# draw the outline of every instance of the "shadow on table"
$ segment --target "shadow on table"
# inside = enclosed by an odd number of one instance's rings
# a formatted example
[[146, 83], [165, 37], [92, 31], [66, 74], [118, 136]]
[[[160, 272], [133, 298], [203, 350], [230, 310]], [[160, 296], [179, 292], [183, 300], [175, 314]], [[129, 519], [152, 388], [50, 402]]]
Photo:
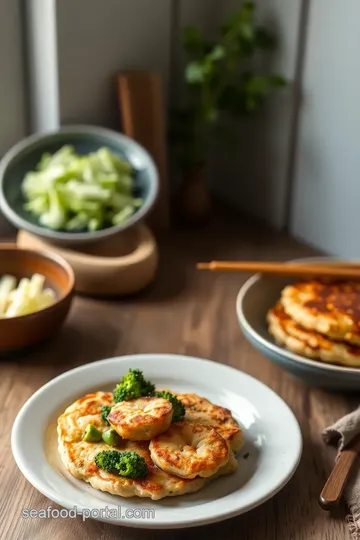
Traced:
[[13, 361], [17, 363], [30, 364], [32, 368], [41, 367], [48, 365], [54, 366], [55, 370], [69, 367], [73, 368], [81, 365], [105, 358], [113, 356], [116, 349], [116, 345], [121, 338], [121, 333], [118, 328], [112, 328], [107, 325], [92, 328], [84, 327], [83, 329], [67, 324], [59, 330], [59, 332], [44, 342], [28, 349], [0, 355], [0, 363], [5, 362]]
[[139, 300], [142, 302], [160, 302], [180, 295], [186, 286], [186, 264], [177, 257], [173, 257], [172, 253], [164, 251], [160, 256], [159, 265], [154, 280], [145, 288], [138, 292], [124, 296], [102, 295], [88, 295], [84, 293], [78, 293], [78, 296], [82, 298], [115, 303], [119, 302], [123, 303], [132, 302]]

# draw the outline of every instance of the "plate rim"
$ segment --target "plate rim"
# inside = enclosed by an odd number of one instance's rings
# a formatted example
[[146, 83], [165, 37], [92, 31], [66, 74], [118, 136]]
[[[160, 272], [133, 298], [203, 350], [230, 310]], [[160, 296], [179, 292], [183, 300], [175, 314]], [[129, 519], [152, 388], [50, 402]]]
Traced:
[[[303, 452], [303, 438], [299, 423], [295, 415], [287, 403], [273, 390], [261, 381], [234, 367], [202, 357], [197, 357], [180, 354], [167, 353], [142, 353], [112, 357], [84, 364], [63, 372], [40, 387], [21, 407], [14, 421], [11, 433], [11, 448], [16, 465], [31, 485], [50, 500], [67, 509], [73, 509], [74, 505], [67, 505], [66, 499], [59, 497], [40, 479], [38, 474], [32, 472], [31, 468], [23, 460], [16, 442], [17, 433], [29, 407], [38, 400], [44, 390], [56, 385], [60, 381], [69, 377], [75, 372], [80, 372], [90, 368], [94, 369], [105, 362], [112, 363], [139, 359], [149, 361], [154, 358], [167, 359], [184, 359], [191, 362], [198, 362], [209, 365], [218, 365], [220, 369], [236, 372], [246, 379], [250, 380], [274, 397], [287, 412], [297, 434], [297, 443], [292, 462], [292, 467], [276, 486], [270, 491], [253, 502], [230, 511], [223, 510], [215, 515], [196, 519], [189, 517], [173, 521], [169, 524], [166, 520], [157, 519], [153, 520], [138, 520], [134, 521], [128, 520], [104, 518], [91, 518], [96, 520], [120, 526], [143, 529], [179, 529], [205, 525], [226, 520], [245, 513], [259, 506], [280, 492], [291, 479], [298, 468]], [[78, 509], [86, 509], [80, 505]], [[83, 515], [79, 511], [77, 515]]]

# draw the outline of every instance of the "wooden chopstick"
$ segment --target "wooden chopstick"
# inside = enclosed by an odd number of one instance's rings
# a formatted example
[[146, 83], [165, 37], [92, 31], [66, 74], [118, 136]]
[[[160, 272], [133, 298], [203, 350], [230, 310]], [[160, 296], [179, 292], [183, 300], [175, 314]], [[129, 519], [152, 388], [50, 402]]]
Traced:
[[316, 276], [340, 278], [353, 279], [360, 279], [360, 265], [358, 264], [339, 262], [337, 265], [336, 262], [293, 263], [273, 262], [241, 261], [213, 261], [206, 263], [201, 262], [197, 264], [197, 269], [204, 270], [219, 271], [242, 272], [257, 272], [276, 275], [303, 277], [304, 276]]

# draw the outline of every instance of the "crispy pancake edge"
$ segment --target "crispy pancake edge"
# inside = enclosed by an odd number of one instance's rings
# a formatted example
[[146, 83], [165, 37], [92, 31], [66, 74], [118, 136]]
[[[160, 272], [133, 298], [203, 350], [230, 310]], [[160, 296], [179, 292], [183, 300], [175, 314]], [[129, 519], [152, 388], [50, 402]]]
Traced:
[[311, 330], [304, 329], [293, 320], [290, 317], [284, 310], [281, 304], [278, 304], [268, 312], [267, 318], [269, 325], [268, 330], [277, 343], [300, 355], [327, 363], [335, 364], [350, 367], [360, 367], [360, 347], [355, 346], [337, 341], [333, 341], [321, 334]]
[[360, 345], [360, 283], [354, 282], [345, 282], [325, 283], [315, 280], [295, 283], [284, 288], [281, 294], [281, 302], [287, 314], [303, 327], [323, 334], [330, 338], [348, 342], [355, 345]]

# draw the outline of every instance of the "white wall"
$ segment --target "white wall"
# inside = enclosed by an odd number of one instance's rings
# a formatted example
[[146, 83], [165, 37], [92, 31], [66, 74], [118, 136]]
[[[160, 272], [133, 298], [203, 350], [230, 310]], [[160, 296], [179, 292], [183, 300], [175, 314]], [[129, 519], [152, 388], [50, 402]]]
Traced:
[[359, 30], [360, 10], [360, 0], [317, 0], [312, 2], [303, 85], [303, 99], [297, 156], [297, 169], [293, 193], [293, 210], [291, 224], [291, 232], [300, 238], [331, 253], [345, 257], [360, 257], [360, 212], [359, 208], [360, 194], [360, 59], [360, 34]]
[[23, 50], [23, 45], [21, 31], [20, 0], [0, 0], [0, 127], [0, 156], [5, 152], [25, 134], [26, 130], [26, 120], [24, 100], [24, 93], [23, 60], [22, 56]]
[[56, 11], [56, 0], [26, 0], [24, 14], [26, 24], [26, 58], [29, 86], [28, 99], [30, 112], [29, 116], [31, 132], [39, 132], [58, 129], [59, 123], [59, 97], [58, 64]]
[[[265, 111], [247, 120], [239, 120], [236, 146], [220, 151], [220, 160], [217, 160], [213, 182], [215, 189], [231, 203], [235, 201], [237, 206], [243, 211], [254, 215], [278, 228], [285, 227], [289, 160], [293, 125], [294, 101], [293, 85], [270, 99]], [[281, 0], [258, 0], [257, 4], [259, 20], [273, 30], [279, 42], [277, 51], [268, 56], [268, 68], [282, 74], [293, 83], [295, 79], [297, 52], [299, 39], [299, 28], [302, 0], [292, 0], [288, 3]], [[238, 0], [228, 0], [222, 4], [221, 18], [239, 6]]]
[[57, 0], [58, 57], [59, 69], [60, 123], [74, 123], [79, 122], [105, 125], [111, 127], [119, 127], [119, 117], [117, 106], [115, 87], [115, 77], [118, 72], [131, 69], [146, 69], [158, 71], [164, 78], [165, 89], [167, 85], [169, 69], [170, 32], [171, 28], [170, 22], [171, 0], [165, 0], [105, 0]]
[[[0, 3], [0, 158], [10, 147], [21, 139], [26, 133], [26, 129], [25, 90], [24, 91], [25, 80], [23, 70], [23, 52], [22, 31], [20, 11], [20, 0], [1, 0]], [[10, 226], [0, 214], [0, 236], [7, 235], [13, 230]]]

